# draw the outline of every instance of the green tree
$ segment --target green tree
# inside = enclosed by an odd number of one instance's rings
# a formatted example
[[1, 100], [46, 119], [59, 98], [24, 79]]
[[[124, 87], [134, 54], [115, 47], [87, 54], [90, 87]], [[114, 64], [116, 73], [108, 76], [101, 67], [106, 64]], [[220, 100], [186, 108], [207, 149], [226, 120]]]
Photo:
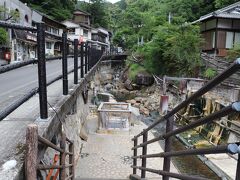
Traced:
[[87, 12], [91, 14], [91, 24], [96, 27], [100, 27], [99, 26], [103, 27], [108, 28], [109, 20], [108, 10], [108, 6], [109, 4], [104, 1], [106, 0], [90, 0], [90, 3], [82, 2], [78, 2], [77, 6], [75, 7], [77, 8]]
[[230, 5], [234, 3], [239, 2], [238, 0], [215, 0], [215, 4], [216, 8], [220, 8]]
[[8, 35], [7, 31], [3, 28], [0, 28], [0, 45], [6, 44], [8, 41]]
[[236, 60], [236, 59], [240, 57], [240, 44], [235, 44], [233, 48], [229, 49], [227, 53], [226, 60], [232, 62]]
[[199, 28], [195, 26], [190, 25], [181, 27], [173, 25], [166, 25], [158, 28], [158, 30], [154, 36], [151, 42], [145, 44], [139, 51], [143, 55], [145, 59], [144, 66], [145, 64], [146, 69], [153, 73], [164, 75], [164, 74], [171, 75], [188, 75], [195, 76], [196, 69], [200, 66], [200, 43], [201, 41], [199, 33]]
[[75, 5], [77, 2], [77, 0], [37, 0], [39, 1], [33, 0], [20, 0], [23, 2], [29, 4], [27, 5], [51, 17], [56, 20], [61, 21], [72, 17], [72, 13], [75, 7]]

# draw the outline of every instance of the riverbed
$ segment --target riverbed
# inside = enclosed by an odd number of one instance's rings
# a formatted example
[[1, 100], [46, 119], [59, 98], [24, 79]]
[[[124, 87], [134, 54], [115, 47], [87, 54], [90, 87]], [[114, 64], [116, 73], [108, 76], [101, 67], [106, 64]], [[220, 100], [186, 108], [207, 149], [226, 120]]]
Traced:
[[[183, 174], [194, 175], [198, 175], [198, 176], [214, 180], [218, 180], [222, 179], [220, 178], [200, 160], [197, 156], [193, 155], [189, 155], [189, 156], [176, 157], [172, 158], [173, 162], [173, 163], [178, 170]], [[172, 145], [173, 151], [178, 151], [182, 150], [187, 149], [176, 137], [173, 137], [172, 140]], [[161, 123], [154, 128], [154, 135], [157, 136], [158, 136], [164, 133], [165, 131], [165, 122]], [[152, 122], [158, 118], [157, 116], [153, 117], [147, 117], [141, 116], [141, 121], [142, 121], [147, 125], [154, 123]], [[159, 141], [160, 144], [163, 149], [164, 147], [164, 141]]]
[[[190, 156], [175, 157], [171, 159], [173, 163], [180, 173], [189, 175], [198, 176], [214, 180], [220, 180], [221, 178], [219, 177], [206, 165], [195, 155], [188, 155]], [[137, 96], [136, 95], [135, 93], [129, 91], [128, 93], [116, 93], [111, 92], [115, 97], [118, 102], [123, 102], [128, 100], [133, 99]], [[159, 113], [157, 112], [150, 112], [151, 116], [144, 116], [142, 115], [138, 118], [147, 125], [151, 125], [155, 120], [160, 118]], [[176, 137], [172, 137], [172, 145], [173, 151], [178, 151], [182, 150], [187, 149], [184, 144], [181, 143]], [[165, 133], [165, 124], [164, 122], [159, 124], [154, 128], [154, 136], [158, 136], [164, 133]], [[164, 141], [159, 141], [160, 144], [163, 149], [164, 147]]]

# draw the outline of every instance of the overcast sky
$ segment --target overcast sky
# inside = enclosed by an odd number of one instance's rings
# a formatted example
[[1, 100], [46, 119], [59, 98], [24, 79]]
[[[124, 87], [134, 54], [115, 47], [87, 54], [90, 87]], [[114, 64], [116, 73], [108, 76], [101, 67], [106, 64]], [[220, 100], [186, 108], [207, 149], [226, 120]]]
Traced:
[[112, 3], [114, 3], [119, 1], [121, 0], [106, 0]]
[[[119, 1], [121, 0], [106, 0], [112, 3], [114, 3]], [[81, 1], [89, 2], [89, 0], [78, 0]]]

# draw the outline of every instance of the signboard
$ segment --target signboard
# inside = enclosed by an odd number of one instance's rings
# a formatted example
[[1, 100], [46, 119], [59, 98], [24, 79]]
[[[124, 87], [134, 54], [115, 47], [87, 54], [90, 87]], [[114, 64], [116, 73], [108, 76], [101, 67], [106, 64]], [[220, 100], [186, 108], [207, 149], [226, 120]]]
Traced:
[[83, 42], [83, 36], [80, 36], [79, 40], [79, 44], [82, 44]]
[[37, 37], [29, 34], [27, 34], [26, 37], [27, 40], [35, 41], [36, 42], [37, 41]]

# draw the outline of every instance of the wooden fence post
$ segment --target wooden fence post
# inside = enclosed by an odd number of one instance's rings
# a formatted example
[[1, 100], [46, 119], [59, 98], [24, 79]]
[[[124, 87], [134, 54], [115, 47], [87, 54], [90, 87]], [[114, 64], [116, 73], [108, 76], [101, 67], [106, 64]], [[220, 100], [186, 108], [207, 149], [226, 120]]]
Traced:
[[37, 179], [37, 164], [38, 146], [38, 129], [37, 125], [33, 124], [29, 124], [31, 125], [28, 125], [26, 133], [26, 149], [25, 166], [25, 174], [26, 180], [33, 180]]
[[[167, 118], [166, 127], [166, 133], [173, 131], [174, 116], [171, 116], [168, 120]], [[163, 171], [170, 172], [171, 157], [164, 157], [163, 170]], [[165, 143], [164, 153], [165, 152], [170, 152], [172, 149], [172, 139], [173, 138], [170, 137], [166, 138]], [[165, 180], [169, 180], [169, 176], [163, 175], [163, 178], [161, 179]]]
[[[148, 140], [148, 131], [144, 133], [143, 136], [143, 143], [147, 142]], [[142, 148], [142, 155], [147, 155], [147, 145], [144, 145]], [[145, 168], [146, 168], [147, 158], [142, 158], [142, 167]], [[146, 171], [145, 170], [141, 170], [141, 178], [143, 178], [143, 180], [146, 176]]]
[[[137, 158], [134, 158], [133, 161], [133, 166], [137, 166]], [[134, 140], [134, 147], [138, 145], [138, 138], [137, 138], [135, 139]], [[133, 156], [137, 156], [137, 148], [133, 150]], [[133, 168], [133, 174], [137, 174], [137, 169], [135, 168]]]

